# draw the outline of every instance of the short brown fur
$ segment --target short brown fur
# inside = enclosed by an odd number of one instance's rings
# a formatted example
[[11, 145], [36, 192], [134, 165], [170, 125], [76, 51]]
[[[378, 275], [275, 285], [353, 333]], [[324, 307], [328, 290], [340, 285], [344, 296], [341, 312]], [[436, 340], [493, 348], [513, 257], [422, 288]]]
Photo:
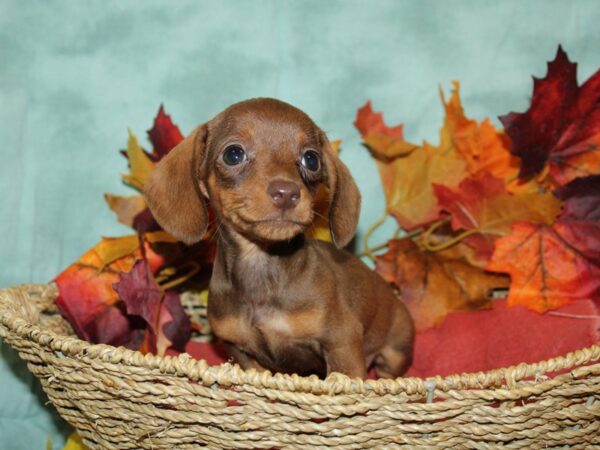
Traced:
[[[305, 113], [284, 102], [263, 98], [234, 104], [207, 123], [200, 126], [161, 161], [151, 175], [146, 188], [146, 199], [155, 217], [165, 229], [187, 244], [200, 240], [206, 231], [208, 216], [203, 197], [207, 199], [218, 220], [217, 255], [210, 284], [208, 314], [214, 334], [225, 342], [234, 360], [243, 367], [324, 376], [334, 371], [365, 378], [368, 367], [374, 365], [379, 376], [396, 377], [404, 373], [411, 361], [414, 330], [410, 316], [387, 283], [355, 257], [342, 249], [354, 236], [360, 209], [360, 194], [346, 166], [335, 156], [325, 135]], [[328, 186], [330, 197], [330, 229], [334, 245], [305, 238], [303, 234], [314, 220], [314, 196], [320, 184]], [[230, 165], [222, 155], [234, 145], [243, 150], [245, 161]], [[318, 156], [318, 169], [306, 162], [307, 150]]]

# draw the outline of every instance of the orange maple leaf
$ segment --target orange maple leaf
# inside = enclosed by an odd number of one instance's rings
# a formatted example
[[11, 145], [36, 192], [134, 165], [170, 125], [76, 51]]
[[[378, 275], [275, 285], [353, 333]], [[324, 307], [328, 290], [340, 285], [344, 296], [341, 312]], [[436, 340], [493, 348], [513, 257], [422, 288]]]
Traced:
[[[487, 119], [480, 124], [466, 117], [459, 96], [459, 84], [455, 82], [451, 97], [447, 103], [442, 92], [441, 97], [446, 113], [444, 124], [440, 131], [440, 144], [436, 148], [426, 142], [421, 146], [416, 146], [404, 140], [401, 125], [391, 128], [384, 125], [382, 114], [373, 112], [369, 103], [359, 109], [355, 123], [376, 160], [382, 181], [388, 212], [393, 215], [404, 229], [411, 230], [434, 221], [440, 217], [441, 212], [431, 185], [436, 184], [448, 187], [455, 187], [468, 176], [477, 176], [482, 173], [490, 173], [497, 178], [502, 179], [509, 177], [517, 180], [518, 166], [519, 160], [510, 154], [506, 140]], [[518, 180], [508, 185], [508, 191], [530, 190], [537, 192], [537, 185], [520, 186]]]
[[496, 274], [491, 274], [469, 263], [472, 258], [472, 250], [464, 244], [459, 244], [441, 252], [429, 252], [421, 250], [410, 238], [390, 240], [387, 253], [376, 257], [376, 270], [385, 280], [394, 284], [399, 288], [402, 299], [406, 304], [414, 320], [418, 332], [440, 324], [450, 311], [489, 308], [491, 299], [491, 294], [494, 289], [508, 286], [509, 281], [507, 277]]
[[462, 156], [467, 163], [467, 169], [471, 175], [476, 175], [484, 171], [488, 172], [497, 178], [503, 180], [516, 178], [519, 168], [519, 159], [511, 154], [509, 150], [509, 143], [502, 133], [496, 130], [492, 123], [486, 118], [479, 124], [474, 120], [467, 118], [464, 112], [460, 98], [460, 84], [454, 80], [450, 99], [446, 102], [443, 91], [439, 91], [446, 111], [444, 131], [447, 135], [446, 141], [451, 142], [458, 154]]
[[[497, 240], [494, 253], [486, 268], [491, 271], [509, 273], [512, 281], [508, 299], [509, 306], [520, 305], [541, 313], [550, 309], [554, 309], [578, 299], [588, 298], [600, 289], [600, 267], [581, 251], [582, 236], [568, 224], [558, 223], [551, 226], [518, 222], [514, 226], [510, 234]], [[598, 229], [589, 228], [589, 233], [597, 233]]]
[[488, 270], [510, 273], [512, 280], [508, 301], [510, 305], [523, 305], [540, 313], [579, 299], [600, 297], [600, 208], [600, 175], [575, 179], [555, 192], [556, 196], [564, 202], [562, 211], [553, 224], [533, 224], [526, 222], [517, 222], [508, 235], [496, 241], [494, 253], [487, 266]]

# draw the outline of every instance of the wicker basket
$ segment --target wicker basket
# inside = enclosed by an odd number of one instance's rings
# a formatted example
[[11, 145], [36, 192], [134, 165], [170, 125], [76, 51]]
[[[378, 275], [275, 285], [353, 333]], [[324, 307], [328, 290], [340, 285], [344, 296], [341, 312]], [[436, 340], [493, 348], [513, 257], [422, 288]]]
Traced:
[[594, 346], [532, 365], [521, 365], [480, 373], [423, 379], [413, 378], [372, 381], [353, 380], [335, 373], [325, 380], [241, 370], [238, 366], [227, 364], [211, 367], [184, 354], [177, 357], [159, 357], [105, 345], [93, 345], [73, 337], [68, 325], [57, 312], [54, 302], [57, 292], [53, 285], [25, 285], [0, 291], [0, 335], [27, 361], [29, 369], [41, 380], [44, 390], [61, 415], [78, 430], [87, 445], [92, 449], [293, 448], [337, 448], [341, 449], [406, 447], [411, 448], [549, 448], [567, 445], [571, 448], [592, 448], [600, 444], [600, 346]]

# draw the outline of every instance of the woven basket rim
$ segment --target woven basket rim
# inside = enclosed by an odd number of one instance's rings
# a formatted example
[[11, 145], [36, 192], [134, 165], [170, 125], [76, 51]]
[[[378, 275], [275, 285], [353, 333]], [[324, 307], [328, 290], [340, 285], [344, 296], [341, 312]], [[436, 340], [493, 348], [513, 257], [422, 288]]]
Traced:
[[215, 383], [225, 386], [248, 384], [261, 388], [320, 394], [364, 394], [369, 392], [381, 395], [405, 392], [410, 394], [430, 392], [434, 388], [445, 392], [455, 389], [486, 389], [505, 385], [509, 388], [519, 381], [531, 378], [544, 380], [550, 378], [547, 374], [572, 370], [574, 376], [579, 376], [578, 372], [590, 370], [586, 366], [600, 360], [600, 345], [596, 344], [563, 355], [533, 363], [524, 363], [480, 372], [462, 373], [443, 376], [439, 375], [425, 378], [415, 377], [402, 377], [394, 379], [364, 380], [333, 372], [324, 381], [315, 376], [304, 377], [294, 374], [284, 374], [241, 369], [237, 364], [225, 363], [212, 367], [203, 359], [196, 359], [186, 353], [175, 356], [160, 356], [105, 344], [94, 344], [75, 337], [59, 334], [30, 323], [7, 307], [6, 301], [16, 295], [28, 296], [34, 293], [44, 293], [55, 299], [58, 291], [55, 284], [46, 284], [24, 284], [0, 289], [0, 322], [8, 331], [26, 339], [31, 339], [65, 357], [73, 357], [77, 359], [98, 360], [115, 364], [121, 363], [137, 367], [157, 370], [165, 375], [184, 376], [190, 380], [210, 385]]

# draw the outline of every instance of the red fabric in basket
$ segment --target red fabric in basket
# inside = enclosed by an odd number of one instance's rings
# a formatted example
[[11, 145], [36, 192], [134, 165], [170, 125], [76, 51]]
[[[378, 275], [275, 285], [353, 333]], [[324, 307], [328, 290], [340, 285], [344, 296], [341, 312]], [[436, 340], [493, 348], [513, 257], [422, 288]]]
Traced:
[[[506, 301], [494, 301], [492, 310], [450, 313], [439, 328], [427, 330], [417, 336], [415, 347], [415, 358], [407, 375], [425, 377], [435, 375], [446, 375], [455, 373], [484, 371], [523, 363], [531, 363], [551, 358], [592, 345], [599, 341], [599, 330], [598, 310], [592, 301], [584, 300], [572, 303], [557, 310], [553, 313], [539, 314], [521, 307], [507, 307]], [[577, 316], [593, 316], [593, 318], [580, 318], [552, 315], [556, 313]]]
[[[554, 312], [562, 315], [545, 314], [541, 315], [521, 307], [508, 308], [505, 301], [493, 301], [493, 308], [489, 310], [450, 313], [440, 327], [423, 331], [416, 336], [414, 362], [406, 375], [424, 377], [457, 373], [483, 371], [518, 364], [522, 362], [531, 363], [557, 356], [592, 345], [600, 341], [599, 334], [600, 323], [598, 310], [592, 301], [579, 301], [561, 308]], [[223, 348], [213, 344], [189, 342], [185, 350], [196, 359], [205, 359], [211, 365], [221, 364], [226, 358]], [[566, 317], [562, 314], [577, 317]], [[580, 316], [594, 316], [589, 318]], [[372, 371], [369, 378], [373, 377]]]

